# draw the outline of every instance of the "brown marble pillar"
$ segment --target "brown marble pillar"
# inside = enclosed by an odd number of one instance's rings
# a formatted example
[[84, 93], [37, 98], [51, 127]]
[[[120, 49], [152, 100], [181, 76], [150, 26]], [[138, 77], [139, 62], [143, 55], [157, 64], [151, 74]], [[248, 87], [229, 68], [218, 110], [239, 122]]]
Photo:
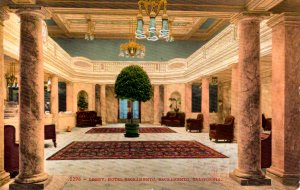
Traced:
[[235, 117], [234, 130], [234, 141], [237, 141], [238, 127], [238, 121], [237, 117], [239, 116], [238, 111], [238, 76], [238, 64], [232, 64], [232, 67], [231, 72], [232, 70], [231, 77], [231, 115]]
[[283, 14], [275, 16], [268, 21], [268, 25], [272, 28], [272, 166], [267, 171], [268, 176], [273, 177], [285, 184], [297, 184], [300, 177], [300, 13], [283, 13]]
[[185, 108], [186, 118], [191, 118], [192, 116], [192, 85], [191, 83], [187, 83], [186, 85], [185, 83]]
[[154, 120], [153, 124], [155, 125], [159, 125], [160, 123], [160, 115], [159, 108], [160, 102], [159, 89], [159, 85], [154, 85], [154, 89], [153, 102], [153, 108]]
[[170, 103], [169, 99], [168, 95], [169, 96], [168, 88], [167, 85], [163, 85], [164, 97], [163, 96], [164, 104], [163, 102], [164, 107], [163, 112], [165, 116], [169, 110], [170, 112], [169, 103]]
[[261, 124], [260, 115], [260, 71], [259, 67], [260, 57], [260, 18], [256, 16], [246, 16], [241, 18], [238, 22], [239, 46], [238, 78], [239, 85], [238, 96], [238, 115], [237, 119], [239, 128], [238, 131], [243, 131], [238, 134], [238, 163], [237, 167], [230, 175], [231, 177], [242, 185], [257, 185], [259, 184], [270, 185], [272, 180], [266, 179], [261, 170], [260, 155], [261, 155], [260, 151], [261, 147], [260, 142], [260, 122]]
[[67, 111], [74, 112], [74, 108], [73, 107], [74, 103], [73, 92], [73, 83], [71, 82], [67, 82], [66, 88], [67, 106], [66, 104], [67, 108]]
[[16, 178], [14, 183], [10, 185], [10, 189], [40, 189], [44, 187], [44, 182], [48, 179], [48, 175], [44, 171], [44, 78], [43, 55], [42, 32], [42, 21], [43, 15], [41, 11], [41, 7], [33, 7], [31, 8], [18, 10], [17, 12], [20, 16], [21, 30], [20, 35], [20, 76], [21, 80], [20, 89], [20, 140], [19, 145], [20, 157], [19, 174]]
[[106, 125], [106, 119], [107, 121], [106, 116], [107, 118], [106, 113], [106, 109], [107, 111], [106, 104], [106, 85], [104, 84], [101, 85], [100, 99], [101, 107], [101, 111], [102, 125]]
[[4, 20], [8, 19], [8, 13], [2, 8], [0, 8], [0, 186], [1, 186], [9, 181], [9, 175], [4, 169], [4, 120], [4, 89], [6, 85], [4, 84], [6, 83], [4, 75], [4, 45], [3, 47], [4, 39]]
[[201, 89], [202, 91], [201, 109], [201, 111], [203, 115], [203, 132], [208, 132], [209, 130], [209, 78], [206, 77], [202, 79]]
[[100, 85], [96, 84], [95, 87], [95, 111], [96, 111], [98, 116], [102, 115], [101, 114], [101, 110], [100, 97]]
[[58, 125], [57, 127], [58, 121], [59, 104], [58, 93], [58, 77], [54, 75], [51, 78], [51, 92], [50, 99], [51, 103], [50, 104], [51, 108], [51, 112], [53, 119], [52, 118], [53, 123], [57, 126], [56, 129], [58, 129]]

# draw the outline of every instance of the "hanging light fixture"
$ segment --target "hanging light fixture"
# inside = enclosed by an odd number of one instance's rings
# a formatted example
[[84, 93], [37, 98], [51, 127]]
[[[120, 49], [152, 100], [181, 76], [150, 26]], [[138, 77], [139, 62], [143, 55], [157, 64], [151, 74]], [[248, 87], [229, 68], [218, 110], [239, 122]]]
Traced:
[[214, 85], [218, 85], [218, 77], [212, 77], [211, 84]]
[[89, 15], [87, 19], [87, 32], [85, 34], [85, 40], [90, 40], [88, 41], [94, 40], [95, 23], [96, 22], [92, 22], [90, 15]]
[[[167, 40], [168, 42], [170, 38], [169, 33], [169, 21], [168, 16], [166, 12], [167, 0], [139, 0], [138, 3], [139, 8], [139, 12], [137, 16], [137, 25], [135, 34], [137, 39], [146, 39], [150, 41], [157, 41], [159, 38], [164, 39], [169, 39]], [[157, 34], [156, 29], [156, 18], [158, 14], [159, 14], [161, 9], [163, 9], [162, 22], [162, 26], [158, 36]], [[150, 18], [148, 28], [148, 36], [146, 36], [146, 35], [143, 28], [144, 28], [144, 24], [143, 17], [142, 12], [143, 14], [143, 9], [144, 9], [146, 13]]]
[[119, 56], [129, 58], [129, 57], [134, 58], [134, 57], [139, 58], [144, 58], [145, 54], [145, 46], [137, 43], [134, 34], [134, 27], [133, 22], [132, 20], [132, 25], [133, 26], [129, 27], [130, 38], [129, 36], [129, 42], [124, 44], [121, 44], [120, 47], [120, 52]]
[[5, 77], [7, 81], [7, 87], [12, 88], [17, 88], [18, 86], [18, 80], [16, 76], [15, 75], [15, 62], [12, 62], [10, 65], [10, 67], [9, 72], [5, 74]]

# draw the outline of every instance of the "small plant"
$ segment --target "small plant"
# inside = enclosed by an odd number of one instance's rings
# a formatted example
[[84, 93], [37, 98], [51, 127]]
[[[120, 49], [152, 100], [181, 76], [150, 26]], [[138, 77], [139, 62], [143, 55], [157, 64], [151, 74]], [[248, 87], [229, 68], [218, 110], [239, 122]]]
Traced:
[[[171, 110], [172, 108], [175, 112], [179, 112], [179, 107], [178, 107], [181, 103], [180, 98], [175, 99], [177, 98], [169, 98], [169, 101], [171, 101], [171, 103], [169, 107], [170, 107]], [[173, 106], [173, 102], [175, 102], [175, 105], [173, 109]]]

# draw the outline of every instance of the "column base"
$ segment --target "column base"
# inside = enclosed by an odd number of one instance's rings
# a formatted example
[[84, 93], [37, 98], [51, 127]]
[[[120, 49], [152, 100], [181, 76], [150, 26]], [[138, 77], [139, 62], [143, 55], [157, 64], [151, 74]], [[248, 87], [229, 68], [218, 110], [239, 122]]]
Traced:
[[18, 183], [14, 182], [9, 185], [9, 190], [44, 190], [49, 184], [52, 180], [52, 176], [49, 176], [47, 180], [42, 182], [36, 183]]
[[267, 185], [271, 185], [271, 179], [266, 178], [264, 177], [258, 178], [252, 177], [254, 178], [244, 178], [236, 175], [234, 170], [234, 172], [229, 173], [229, 177], [240, 184], [240, 185], [245, 186], [256, 186]]
[[283, 172], [279, 171], [276, 169], [271, 167], [267, 169], [266, 175], [274, 180], [278, 181], [284, 185], [290, 186], [294, 186], [298, 187], [298, 186], [300, 182], [300, 175], [298, 174], [284, 174]]
[[4, 171], [3, 170], [0, 174], [0, 187], [9, 182], [10, 180], [10, 174]]

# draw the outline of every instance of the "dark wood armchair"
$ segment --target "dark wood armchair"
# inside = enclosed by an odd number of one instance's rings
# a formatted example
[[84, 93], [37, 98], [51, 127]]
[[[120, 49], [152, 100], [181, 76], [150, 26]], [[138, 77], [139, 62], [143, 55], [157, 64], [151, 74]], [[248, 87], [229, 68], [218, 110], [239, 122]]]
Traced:
[[262, 114], [262, 128], [266, 131], [271, 131], [272, 127], [272, 118], [266, 118], [264, 114]]
[[215, 139], [216, 142], [218, 142], [218, 140], [225, 140], [231, 142], [233, 142], [232, 141], [234, 137], [234, 117], [232, 116], [227, 116], [225, 119], [224, 124], [210, 124], [209, 136], [210, 140], [213, 139]]
[[10, 125], [5, 125], [4, 128], [4, 167], [5, 171], [9, 172], [11, 176], [11, 177], [15, 177], [18, 173], [19, 171], [19, 144], [16, 143], [15, 132], [16, 131], [14, 126]]
[[272, 156], [272, 138], [271, 134], [263, 133], [260, 134], [261, 142], [261, 168], [269, 168], [271, 166]]
[[190, 131], [191, 132], [192, 130], [196, 130], [200, 132], [202, 131], [203, 127], [203, 114], [199, 113], [201, 114], [198, 114], [196, 119], [192, 119], [190, 118], [186, 120], [186, 131]]

